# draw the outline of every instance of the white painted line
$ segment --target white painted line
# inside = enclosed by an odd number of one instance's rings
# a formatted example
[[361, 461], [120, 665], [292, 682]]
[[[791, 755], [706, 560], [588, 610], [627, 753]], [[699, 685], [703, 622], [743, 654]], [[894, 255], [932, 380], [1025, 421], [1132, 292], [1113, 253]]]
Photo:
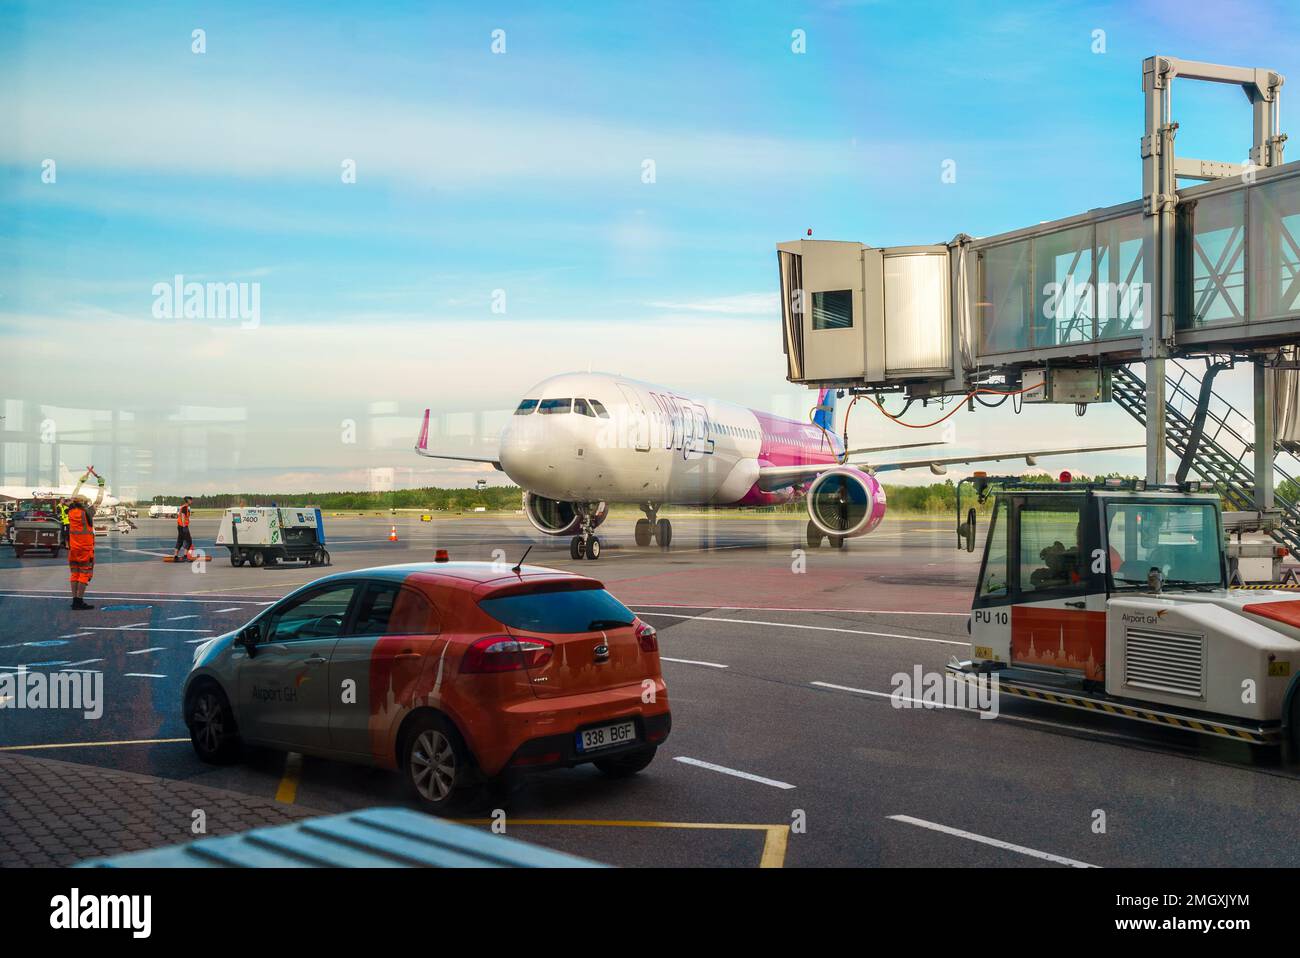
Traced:
[[[818, 687], [864, 695], [879, 697], [891, 700], [895, 697], [893, 693], [862, 689], [818, 681], [814, 681], [809, 684]], [[951, 709], [963, 711], [980, 712], [983, 710], [962, 706], [952, 705], [940, 702], [925, 702], [924, 700], [906, 696], [898, 696], [898, 700], [923, 705], [938, 709]]]
[[200, 617], [197, 613], [177, 616], [169, 617], [165, 621], [178, 621], [191, 619]]
[[[94, 633], [88, 632], [78, 633], [58, 636], [61, 639], [71, 639], [91, 636]], [[7, 648], [8, 646], [3, 647]]]
[[651, 603], [634, 603], [635, 607], [652, 609], [665, 608], [712, 608], [718, 611], [766, 611], [824, 613], [847, 613], [885, 615], [920, 615], [969, 617], [969, 612], [953, 612], [905, 610], [852, 609], [772, 607], [746, 607], [720, 606], [714, 607], [695, 605]]
[[660, 655], [661, 661], [672, 662], [682, 664], [688, 664], [720, 669], [725, 669], [729, 667], [728, 665], [703, 661], [672, 658]]
[[121, 627], [85, 627], [86, 629], [96, 631], [120, 631], [187, 633], [205, 633], [210, 634], [214, 631], [210, 629], [175, 628], [129, 626]]
[[794, 785], [722, 766], [683, 756], [675, 756], [673, 760], [686, 764], [729, 775], [743, 779], [782, 789], [795, 789]]
[[123, 677], [142, 677], [159, 679], [168, 677], [164, 674], [142, 673], [123, 673]]
[[185, 644], [197, 644], [209, 641], [212, 637], [208, 636], [198, 638], [185, 640]]
[[[125, 601], [131, 599], [142, 599], [151, 603], [158, 602], [220, 604], [244, 597], [238, 596], [219, 598], [191, 598], [163, 597], [150, 593], [110, 593], [96, 592], [92, 595], [104, 601]], [[58, 599], [67, 600], [69, 595], [65, 592], [44, 594], [37, 592], [0, 592], [0, 597], [10, 598]]]
[[878, 637], [886, 637], [966, 647], [970, 645], [969, 641], [948, 640], [901, 634], [821, 626], [704, 616], [697, 616], [660, 612], [637, 613], [651, 616], [670, 617], [697, 621], [736, 624], [819, 631]]
[[[83, 660], [79, 662], [70, 663], [66, 668], [72, 668], [78, 666], [96, 663], [104, 661], [104, 658], [91, 658], [93, 659]], [[92, 671], [99, 671], [97, 670], [89, 670]]]
[[1076, 868], [1098, 868], [1098, 866], [1065, 857], [988, 837], [936, 823], [904, 815], [886, 816], [891, 820], [909, 824], [1036, 858]]
[[237, 606], [235, 607], [225, 608], [223, 609], [213, 610], [214, 614], [226, 613], [228, 612], [239, 611], [242, 607]]
[[146, 649], [132, 650], [125, 653], [129, 655], [139, 655], [164, 650], [164, 647], [151, 647]]
[[[1096, 736], [1143, 744], [1150, 742], [1136, 736], [1080, 725], [1073, 725], [1000, 712], [992, 718], [997, 721], [1008, 721], [1053, 728], [1088, 736]], [[818, 681], [812, 681], [811, 686], [888, 699], [893, 699], [893, 693], [851, 687]], [[922, 705], [931, 709], [946, 709], [958, 711], [967, 711], [985, 714], [984, 710], [932, 702], [928, 703], [916, 698], [900, 696], [901, 700]], [[1106, 713], [1094, 713], [1104, 717]]]

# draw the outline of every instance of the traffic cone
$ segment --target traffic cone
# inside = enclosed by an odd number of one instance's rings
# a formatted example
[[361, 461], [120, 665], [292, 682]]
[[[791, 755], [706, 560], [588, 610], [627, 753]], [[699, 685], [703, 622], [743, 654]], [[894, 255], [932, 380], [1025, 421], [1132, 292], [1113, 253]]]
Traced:
[[398, 537], [396, 528], [395, 524], [390, 527], [390, 533], [388, 539], [391, 542], [398, 542]]

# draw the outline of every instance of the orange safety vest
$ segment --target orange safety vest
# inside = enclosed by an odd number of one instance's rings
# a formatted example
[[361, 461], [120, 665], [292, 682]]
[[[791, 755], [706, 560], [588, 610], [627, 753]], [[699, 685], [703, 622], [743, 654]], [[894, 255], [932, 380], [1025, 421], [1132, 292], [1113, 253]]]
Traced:
[[93, 545], [94, 531], [85, 509], [80, 506], [73, 506], [68, 511], [69, 535], [73, 537], [80, 536], [90, 536], [90, 545]]
[[190, 507], [182, 505], [178, 511], [177, 520], [178, 527], [187, 527], [190, 523]]

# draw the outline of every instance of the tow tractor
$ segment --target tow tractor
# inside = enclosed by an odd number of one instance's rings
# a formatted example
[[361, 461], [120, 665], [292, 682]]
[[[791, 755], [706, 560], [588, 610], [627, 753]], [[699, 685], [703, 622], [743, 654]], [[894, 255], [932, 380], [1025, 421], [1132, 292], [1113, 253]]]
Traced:
[[1067, 472], [1057, 484], [975, 474], [957, 485], [958, 546], [974, 552], [978, 510], [961, 515], [963, 485], [972, 484], [981, 504], [994, 497], [970, 619], [970, 660], [951, 660], [947, 670], [967, 679], [996, 675], [999, 693], [1257, 745], [1290, 744], [1293, 758], [1300, 755], [1300, 592], [1231, 589], [1219, 495], [1193, 482], [1151, 488], [1142, 480], [1071, 481]]

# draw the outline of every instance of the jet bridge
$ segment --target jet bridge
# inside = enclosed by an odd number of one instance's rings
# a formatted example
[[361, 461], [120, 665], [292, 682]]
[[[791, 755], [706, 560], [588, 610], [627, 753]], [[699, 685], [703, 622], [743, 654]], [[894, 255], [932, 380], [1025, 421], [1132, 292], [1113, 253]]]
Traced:
[[[1300, 374], [1300, 163], [1284, 164], [1278, 110], [1283, 77], [1278, 72], [1153, 56], [1142, 63], [1146, 129], [1140, 144], [1144, 188], [1140, 199], [984, 238], [960, 234], [945, 244], [880, 248], [858, 243], [806, 239], [777, 244], [784, 344], [790, 382], [871, 394], [898, 393], [915, 400], [966, 398], [978, 387], [1020, 392], [1026, 402], [1119, 402], [1147, 429], [1147, 482], [1167, 482], [1170, 450], [1181, 478], [1191, 469], [1223, 489], [1232, 504], [1252, 507], [1264, 528], [1295, 518], [1284, 542], [1300, 544], [1300, 507], [1275, 502], [1276, 453], [1300, 451]], [[1253, 130], [1245, 164], [1177, 157], [1170, 96], [1175, 79], [1231, 84], [1241, 88], [1252, 110]], [[1211, 391], [1216, 372], [1246, 361], [1255, 365], [1253, 417], [1239, 414]], [[1223, 437], [1225, 420], [1232, 420], [1239, 447], [1225, 454], [1206, 433]], [[1205, 360], [1204, 382], [1190, 373], [1188, 361]], [[1141, 375], [1127, 367], [1143, 363]]]

